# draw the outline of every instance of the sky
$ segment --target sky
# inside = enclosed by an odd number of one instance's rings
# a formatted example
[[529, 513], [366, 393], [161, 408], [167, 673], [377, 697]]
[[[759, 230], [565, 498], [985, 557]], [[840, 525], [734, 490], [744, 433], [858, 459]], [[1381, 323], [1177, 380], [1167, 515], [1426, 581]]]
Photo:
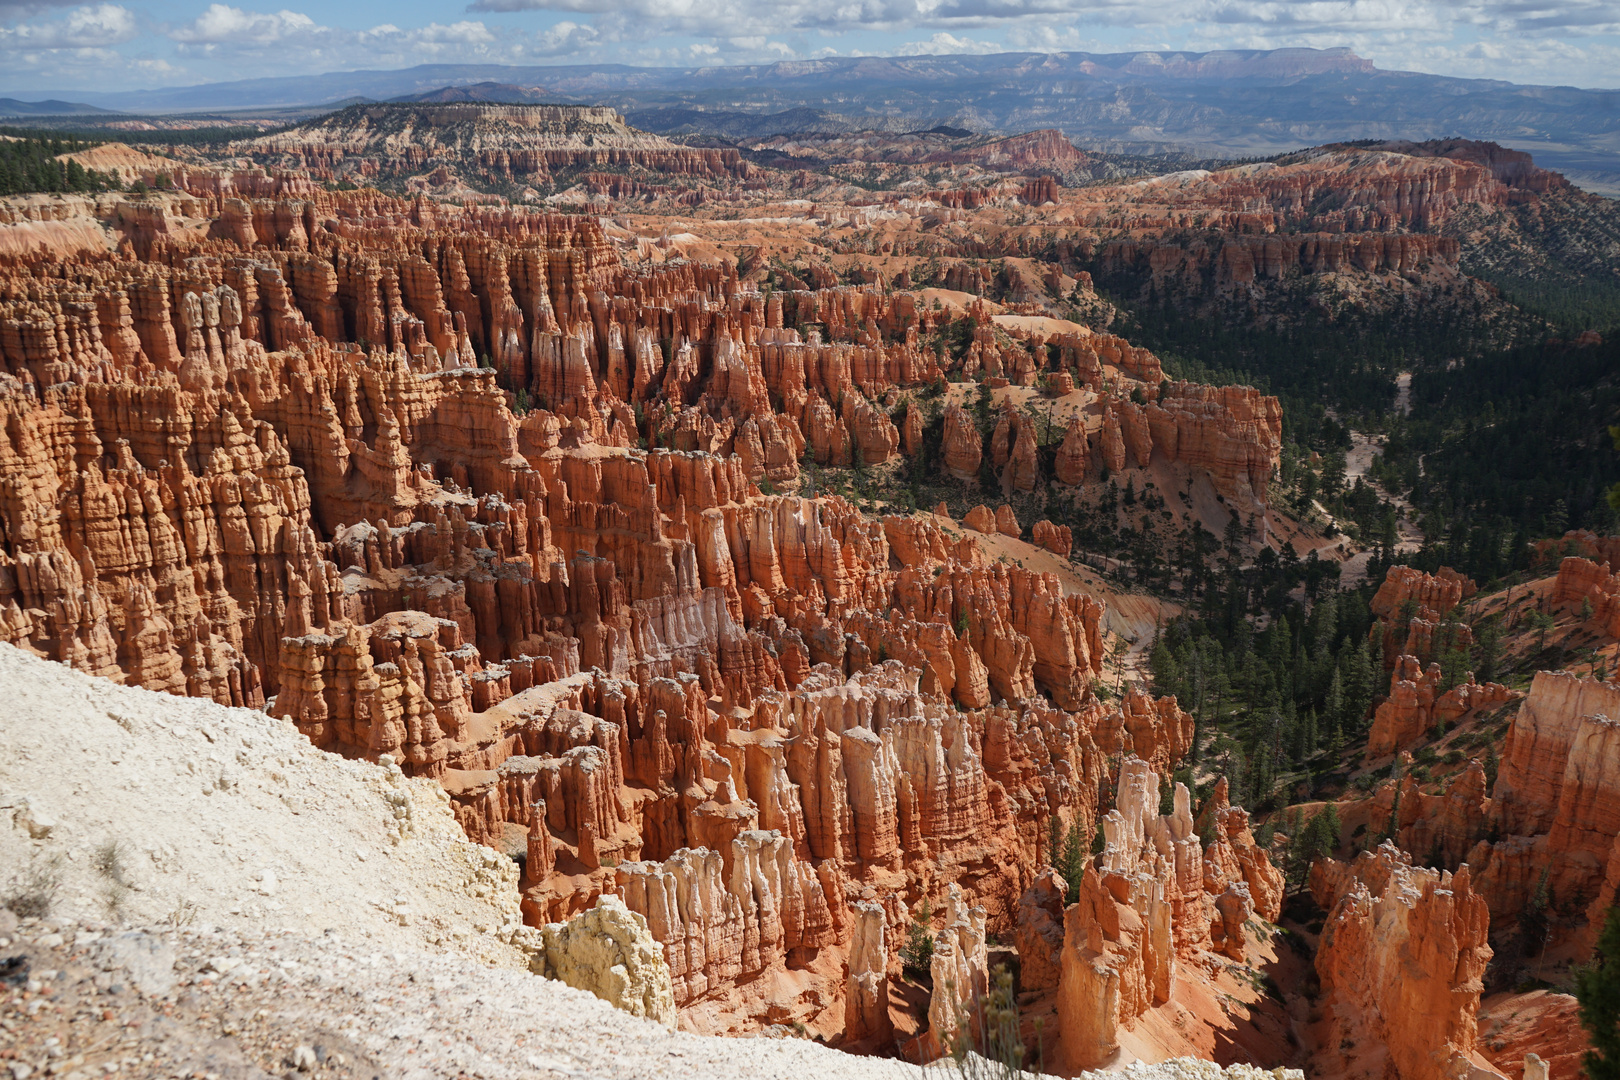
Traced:
[[38, 98], [81, 90], [110, 91], [344, 70], [401, 68], [423, 63], [622, 63], [648, 66], [737, 64], [838, 55], [901, 55], [1018, 51], [1153, 51], [1347, 46], [1384, 68], [1555, 85], [1620, 88], [1620, 0], [458, 0], [293, 0], [288, 8], [186, 0], [108, 0], [92, 3], [0, 0], [0, 91]]

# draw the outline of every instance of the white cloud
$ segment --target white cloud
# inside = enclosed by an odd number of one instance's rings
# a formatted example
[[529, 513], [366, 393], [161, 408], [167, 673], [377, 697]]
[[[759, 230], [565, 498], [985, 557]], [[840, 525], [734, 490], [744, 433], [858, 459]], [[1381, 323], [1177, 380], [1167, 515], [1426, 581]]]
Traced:
[[535, 56], [548, 56], [587, 53], [601, 43], [602, 35], [595, 27], [564, 20], [535, 36], [527, 49], [528, 54]]
[[1214, 34], [1229, 48], [1246, 31], [1273, 44], [1307, 45], [1332, 35], [1340, 45], [1350, 37], [1377, 37], [1399, 45], [1399, 35], [1414, 33], [1450, 38], [1459, 28], [1477, 27], [1502, 36], [1554, 34], [1591, 36], [1620, 33], [1620, 4], [1610, 0], [1166, 0], [1148, 5], [1135, 0], [831, 0], [488, 0], [472, 0], [470, 12], [544, 11], [582, 15], [625, 27], [627, 36], [645, 39], [663, 35], [684, 35], [728, 41], [788, 33], [939, 32], [940, 51], [965, 51], [952, 45], [967, 30], [995, 30], [1033, 44], [1047, 31], [1058, 37], [1078, 26], [1126, 28], [1183, 38]]
[[133, 11], [115, 4], [101, 4], [77, 8], [62, 18], [45, 22], [25, 23], [9, 28], [0, 27], [0, 51], [15, 52], [104, 49], [130, 41], [137, 36], [137, 23]]
[[219, 3], [211, 3], [195, 22], [168, 32], [168, 37], [184, 45], [271, 45], [291, 37], [309, 37], [325, 30], [301, 11], [246, 11]]
[[167, 36], [183, 51], [214, 57], [283, 54], [288, 45], [297, 46], [299, 58], [307, 65], [400, 66], [424, 61], [517, 62], [527, 57], [552, 55], [563, 47], [576, 48], [595, 39], [595, 29], [570, 23], [558, 24], [559, 33], [498, 33], [479, 20], [465, 20], [409, 28], [385, 22], [360, 30], [324, 26], [306, 13], [285, 9], [273, 12], [259, 12], [213, 2], [195, 21], [170, 29]]
[[1007, 46], [999, 42], [978, 40], [956, 36], [947, 32], [937, 32], [927, 40], [904, 43], [893, 50], [894, 55], [910, 56], [950, 54], [988, 54], [1008, 51]]
[[242, 44], [260, 46], [276, 43], [292, 37], [305, 37], [324, 32], [309, 15], [284, 9], [274, 13], [253, 12], [214, 2], [192, 24], [170, 31], [171, 40], [188, 45]]
[[369, 40], [380, 41], [387, 40], [398, 44], [431, 46], [436, 45], [487, 45], [496, 42], [497, 36], [483, 22], [463, 20], [449, 25], [434, 23], [412, 30], [404, 31], [394, 26], [385, 24], [360, 33], [359, 38], [362, 42]]
[[1596, 44], [1578, 45], [1558, 40], [1518, 40], [1510, 44], [1494, 41], [1483, 41], [1459, 45], [1449, 43], [1433, 44], [1402, 51], [1391, 51], [1380, 58], [1383, 66], [1441, 72], [1464, 77], [1493, 78], [1511, 77], [1514, 81], [1561, 85], [1598, 86], [1615, 84], [1615, 72], [1620, 72], [1620, 45]]

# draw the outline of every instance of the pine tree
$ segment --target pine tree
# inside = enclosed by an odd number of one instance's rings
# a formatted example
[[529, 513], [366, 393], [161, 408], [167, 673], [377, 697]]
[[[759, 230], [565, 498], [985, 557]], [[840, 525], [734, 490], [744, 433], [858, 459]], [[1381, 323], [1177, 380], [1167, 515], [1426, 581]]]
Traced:
[[1288, 880], [1292, 887], [1301, 887], [1307, 880], [1312, 863], [1333, 853], [1339, 845], [1340, 825], [1335, 803], [1330, 801], [1305, 824], [1296, 816], [1291, 822]]
[[1497, 678], [1501, 654], [1501, 640], [1500, 631], [1494, 622], [1483, 627], [1480, 632], [1478, 642], [1478, 658], [1476, 664], [1476, 677], [1481, 683], [1493, 681]]
[[1344, 724], [1345, 697], [1344, 686], [1344, 678], [1342, 669], [1336, 666], [1333, 671], [1324, 704], [1322, 717], [1324, 725], [1330, 735], [1336, 734]]
[[1378, 838], [1379, 843], [1384, 839], [1397, 840], [1400, 826], [1401, 789], [1398, 765], [1392, 769], [1392, 774], [1397, 781], [1390, 813], [1383, 831]]
[[[1070, 827], [1063, 848], [1060, 861], [1057, 868], [1064, 879], [1067, 887], [1067, 895], [1071, 900], [1079, 895], [1079, 889], [1088, 860], [1086, 855], [1085, 842], [1077, 822]], [[1101, 836], [1100, 825], [1097, 836]]]
[[1316, 604], [1311, 616], [1311, 652], [1313, 661], [1321, 662], [1330, 656], [1332, 647], [1337, 635], [1338, 625], [1338, 601], [1335, 595], [1329, 594]]
[[1550, 926], [1548, 912], [1553, 900], [1549, 886], [1550, 867], [1544, 866], [1536, 888], [1519, 917], [1518, 924], [1520, 947], [1526, 956], [1537, 949], [1544, 953]]
[[1312, 823], [1322, 844], [1323, 854], [1331, 854], [1339, 848], [1342, 827], [1338, 816], [1335, 802], [1328, 801]]
[[1152, 648], [1149, 659], [1149, 663], [1155, 689], [1160, 694], [1176, 693], [1180, 691], [1181, 671], [1174, 654], [1161, 636]]
[[1375, 682], [1374, 677], [1375, 654], [1368, 641], [1363, 640], [1352, 650], [1347, 650], [1346, 660], [1344, 664], [1344, 691], [1345, 699], [1343, 728], [1347, 735], [1355, 734], [1360, 732], [1373, 699]]
[[1620, 1080], [1620, 905], [1609, 909], [1595, 951], [1595, 963], [1575, 973], [1575, 995], [1579, 1003], [1579, 1019], [1586, 1032], [1592, 1048], [1583, 1056], [1583, 1069], [1589, 1080]]
[[934, 934], [931, 923], [933, 911], [926, 897], [907, 928], [906, 942], [899, 950], [904, 972], [910, 978], [919, 981], [929, 974], [934, 945]]
[[1233, 513], [1223, 531], [1223, 544], [1229, 565], [1235, 567], [1241, 563], [1243, 533], [1241, 524], [1236, 514]]

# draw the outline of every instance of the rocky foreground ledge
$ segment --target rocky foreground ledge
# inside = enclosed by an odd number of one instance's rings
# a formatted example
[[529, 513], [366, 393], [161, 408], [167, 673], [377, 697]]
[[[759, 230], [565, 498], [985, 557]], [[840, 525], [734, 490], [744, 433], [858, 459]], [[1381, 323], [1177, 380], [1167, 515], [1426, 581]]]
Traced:
[[[712, 1077], [902, 1079], [951, 1070], [848, 1055], [802, 1038], [724, 1038], [667, 1031], [552, 980], [449, 956], [409, 951], [373, 951], [365, 940], [333, 933], [315, 939], [291, 931], [151, 928], [130, 929], [46, 919], [19, 926], [9, 912], [0, 911], [0, 963], [5, 971], [0, 1006], [1, 1051], [12, 1078], [117, 1076], [263, 1080], [273, 1077], [391, 1078]], [[1302, 1071], [1179, 1059], [1124, 1069], [1132, 1080], [1304, 1080]]]

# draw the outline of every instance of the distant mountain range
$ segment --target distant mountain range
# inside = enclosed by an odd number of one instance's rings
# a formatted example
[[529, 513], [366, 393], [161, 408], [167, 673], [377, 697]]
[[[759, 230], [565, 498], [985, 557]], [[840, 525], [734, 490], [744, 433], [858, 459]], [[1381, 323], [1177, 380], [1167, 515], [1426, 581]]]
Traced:
[[618, 108], [634, 125], [658, 132], [740, 138], [790, 131], [919, 130], [943, 123], [989, 134], [1057, 127], [1082, 146], [1130, 152], [1182, 151], [1198, 155], [1259, 156], [1330, 141], [1463, 137], [1490, 140], [1534, 153], [1536, 160], [1590, 186], [1620, 188], [1620, 91], [1521, 85], [1378, 69], [1369, 61], [1344, 48], [1112, 54], [1053, 53], [829, 59], [697, 68], [644, 68], [610, 64], [542, 66], [426, 65], [395, 71], [361, 71], [251, 80], [115, 94], [73, 94], [91, 106], [146, 113], [304, 107], [342, 100], [540, 101], [600, 104]]
[[57, 116], [91, 114], [109, 114], [109, 110], [86, 104], [53, 99], [38, 101], [28, 101], [11, 98], [0, 98], [0, 118], [36, 116]]
[[546, 103], [548, 99], [544, 92], [537, 88], [498, 82], [488, 81], [460, 86], [448, 86], [430, 91], [393, 97], [389, 101], [395, 103], [448, 103], [471, 102], [533, 104]]

